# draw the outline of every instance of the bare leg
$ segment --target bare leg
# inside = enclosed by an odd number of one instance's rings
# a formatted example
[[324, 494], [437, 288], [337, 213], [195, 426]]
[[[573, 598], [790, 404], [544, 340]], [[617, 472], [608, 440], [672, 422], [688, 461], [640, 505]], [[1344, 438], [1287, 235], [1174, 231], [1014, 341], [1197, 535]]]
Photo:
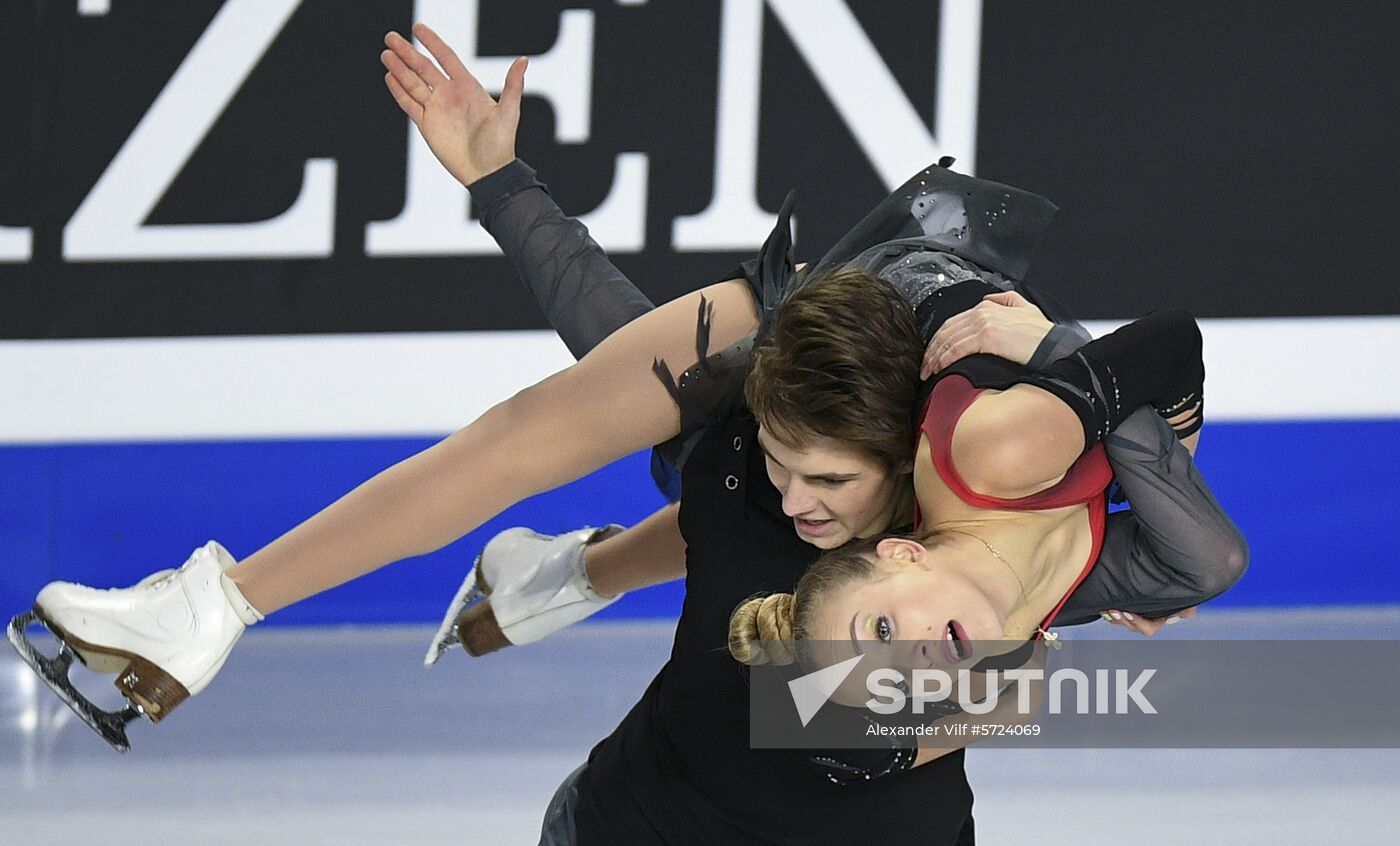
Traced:
[[[433, 551], [464, 535], [514, 502], [564, 483], [637, 450], [674, 436], [680, 427], [679, 412], [665, 386], [651, 372], [657, 357], [690, 367], [696, 361], [693, 328], [701, 293], [684, 296], [633, 321], [610, 337], [576, 365], [514, 396], [440, 443], [380, 473], [310, 519], [226, 572], [257, 611], [267, 614], [400, 559]], [[715, 347], [734, 343], [757, 325], [751, 296], [744, 282], [733, 281], [713, 286], [702, 292], [715, 306], [711, 337]]]
[[685, 553], [686, 547], [677, 523], [679, 504], [670, 504], [631, 528], [588, 547], [585, 553], [585, 565], [590, 583], [601, 595], [610, 596], [684, 577], [686, 573]]

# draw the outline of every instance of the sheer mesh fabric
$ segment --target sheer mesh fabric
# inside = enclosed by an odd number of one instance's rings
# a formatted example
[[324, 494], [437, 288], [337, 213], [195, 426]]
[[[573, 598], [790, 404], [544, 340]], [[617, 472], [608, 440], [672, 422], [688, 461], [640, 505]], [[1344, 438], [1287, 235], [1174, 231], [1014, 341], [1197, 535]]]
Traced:
[[576, 359], [582, 357], [612, 332], [654, 307], [652, 302], [614, 265], [581, 222], [564, 214], [529, 167], [518, 159], [470, 187], [472, 195], [481, 211], [481, 222], [513, 264], [525, 286]]
[[1097, 565], [1053, 621], [1057, 626], [1092, 622], [1105, 609], [1125, 610], [1150, 618], [1165, 617], [1218, 596], [1234, 584], [1247, 568], [1248, 550], [1244, 538], [1203, 481], [1190, 454], [1164, 419], [1150, 408], [1142, 408], [1132, 414], [1103, 440], [1112, 466], [1132, 510], [1109, 514], [1104, 543]]
[[[1103, 610], [1125, 610], [1150, 618], [1165, 617], [1220, 595], [1239, 580], [1247, 566], [1248, 552], [1246, 541], [1199, 474], [1192, 457], [1179, 439], [1199, 429], [1199, 419], [1190, 431], [1177, 432], [1153, 408], [1136, 409], [1103, 440], [1120, 491], [1131, 509], [1109, 514], [1099, 560], [1054, 619], [1053, 626], [1077, 625], [1095, 621]], [[1041, 343], [1028, 366], [1034, 368], [1067, 356], [1086, 342], [1090, 335], [1065, 315], [1055, 314], [1052, 319], [1062, 320]]]

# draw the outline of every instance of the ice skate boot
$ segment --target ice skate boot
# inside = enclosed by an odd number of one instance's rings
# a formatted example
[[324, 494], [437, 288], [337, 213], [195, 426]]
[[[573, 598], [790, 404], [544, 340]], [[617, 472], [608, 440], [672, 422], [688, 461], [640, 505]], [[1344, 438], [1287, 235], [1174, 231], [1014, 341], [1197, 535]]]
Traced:
[[[460, 642], [471, 656], [481, 656], [507, 646], [534, 642], [584, 619], [611, 604], [621, 596], [601, 597], [589, 582], [584, 566], [584, 548], [624, 530], [621, 526], [611, 525], [601, 528], [587, 528], [557, 536], [547, 536], [519, 526], [499, 533], [484, 547], [450, 605], [424, 659], [424, 667], [433, 666], [447, 649]], [[488, 596], [490, 601], [476, 601]]]
[[[131, 588], [100, 590], [65, 582], [52, 582], [40, 591], [33, 610], [11, 620], [8, 637], [23, 659], [86, 723], [120, 752], [129, 748], [124, 727], [139, 715], [157, 723], [184, 699], [203, 690], [223, 664], [231, 648], [246, 627], [262, 619], [223, 571], [236, 562], [222, 546], [213, 541], [196, 550], [180, 569], [153, 574]], [[74, 656], [94, 672], [117, 674], [116, 687], [132, 704], [120, 711], [103, 711], [75, 689], [68, 675]], [[25, 633], [33, 625], [44, 625], [59, 643], [59, 656], [50, 659], [38, 652]]]

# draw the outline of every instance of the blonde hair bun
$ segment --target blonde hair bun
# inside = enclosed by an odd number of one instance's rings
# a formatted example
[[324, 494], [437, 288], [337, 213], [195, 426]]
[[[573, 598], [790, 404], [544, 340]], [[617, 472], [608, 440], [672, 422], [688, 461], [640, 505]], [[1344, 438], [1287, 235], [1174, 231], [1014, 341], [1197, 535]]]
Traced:
[[795, 660], [791, 645], [795, 639], [794, 628], [794, 596], [789, 593], [775, 593], [766, 596], [753, 598], [741, 604], [732, 614], [729, 633], [729, 650], [735, 659], [747, 665], [770, 663], [777, 664], [789, 664]]

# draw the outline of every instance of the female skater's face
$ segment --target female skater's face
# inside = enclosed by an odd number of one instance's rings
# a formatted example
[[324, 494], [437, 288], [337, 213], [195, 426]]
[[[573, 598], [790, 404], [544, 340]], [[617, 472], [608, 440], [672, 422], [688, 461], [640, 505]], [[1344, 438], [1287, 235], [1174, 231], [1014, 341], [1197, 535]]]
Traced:
[[818, 609], [813, 632], [832, 643], [837, 652], [879, 655], [881, 665], [900, 670], [907, 677], [910, 670], [933, 668], [947, 670], [970, 667], [980, 659], [988, 641], [998, 641], [1003, 637], [1005, 621], [982, 586], [965, 572], [941, 562], [938, 554], [913, 541], [890, 537], [877, 546], [882, 577], [827, 598]]
[[782, 495], [783, 512], [793, 519], [794, 528], [801, 539], [821, 549], [833, 549], [856, 537], [866, 537], [885, 531], [890, 527], [908, 479], [908, 470], [897, 472], [866, 452], [841, 441], [822, 437], [812, 437], [801, 447], [788, 446], [762, 426], [757, 437], [764, 452], [769, 478]]

